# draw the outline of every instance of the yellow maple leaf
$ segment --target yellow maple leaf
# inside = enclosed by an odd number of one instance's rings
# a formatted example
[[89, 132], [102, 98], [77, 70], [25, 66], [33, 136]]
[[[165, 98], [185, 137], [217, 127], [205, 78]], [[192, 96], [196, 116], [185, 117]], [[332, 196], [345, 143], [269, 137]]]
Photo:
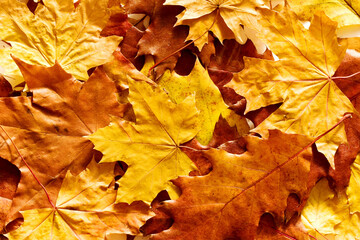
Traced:
[[354, 32], [358, 34], [360, 30], [360, 1], [342, 0], [287, 0], [292, 9], [296, 12], [301, 20], [308, 21], [311, 19], [314, 13], [320, 10], [324, 11], [330, 18], [338, 23], [338, 35], [342, 37], [346, 37], [353, 36]]
[[27, 210], [21, 212], [24, 218], [24, 223], [16, 230], [7, 234], [9, 240], [51, 239], [54, 240], [76, 240], [80, 239], [87, 240], [103, 240], [107, 233], [116, 233], [135, 234], [139, 233], [138, 228], [149, 218], [154, 215], [146, 204], [139, 202], [129, 205], [124, 203], [120, 204], [114, 204], [116, 196], [116, 191], [108, 187], [114, 178], [114, 163], [98, 164], [93, 160], [85, 170], [75, 177], [68, 171], [63, 182], [54, 208], [47, 208]]
[[[356, 111], [350, 101], [337, 86], [332, 79], [345, 54], [346, 46], [339, 44], [335, 33], [336, 29], [336, 22], [331, 21], [324, 13], [317, 13], [312, 20], [309, 30], [305, 29], [292, 11], [285, 7], [281, 13], [264, 9], [262, 11], [264, 19], [260, 22], [262, 38], [273, 52], [278, 56], [280, 60], [274, 61], [250, 58], [245, 58], [245, 68], [242, 72], [235, 74], [233, 79], [227, 86], [235, 89], [235, 91], [247, 99], [246, 113], [247, 112], [269, 105], [284, 102], [279, 108], [257, 127], [254, 131], [265, 135], [267, 130], [276, 128], [288, 133], [294, 133], [307, 135], [314, 138], [325, 132], [338, 123], [345, 113]], [[346, 136], [344, 125], [342, 124], [316, 142], [318, 149], [326, 156], [332, 167], [334, 167], [334, 155], [339, 144], [346, 143]]]
[[[250, 0], [246, 1], [232, 0], [166, 0], [165, 5], [180, 5], [186, 8], [178, 17], [177, 25], [186, 25], [190, 26], [189, 33], [187, 40], [195, 40], [194, 44], [201, 50], [208, 40], [208, 33], [204, 34], [210, 29], [221, 42], [225, 39], [230, 39], [235, 38], [239, 43], [244, 44], [248, 38], [252, 38], [255, 37], [250, 30], [248, 35], [247, 32], [240, 24], [251, 28], [252, 25], [256, 23], [256, 18], [258, 14], [256, 8], [264, 7], [264, 0]], [[259, 51], [265, 51], [264, 47], [257, 44]]]
[[[327, 239], [344, 240], [359, 240], [360, 232], [360, 212], [350, 213], [350, 210], [353, 204], [348, 202], [347, 197], [343, 194], [335, 195], [328, 185], [328, 181], [326, 179], [322, 179], [312, 190], [306, 205], [303, 210], [301, 216], [302, 221], [305, 227], [311, 235], [313, 235], [320, 238], [317, 239]], [[360, 159], [358, 156], [358, 162]]]
[[327, 179], [321, 179], [312, 190], [309, 198], [305, 207], [302, 212], [301, 218], [304, 225], [311, 235], [315, 235], [319, 232], [325, 235], [331, 234], [335, 234], [334, 226], [340, 223], [347, 215], [346, 210], [346, 204], [344, 204], [344, 198], [338, 199], [329, 187]]
[[116, 36], [101, 38], [100, 33], [102, 29], [106, 24], [109, 18], [107, 7], [108, 0], [82, 0], [75, 9], [73, 0], [44, 0], [43, 4], [39, 4], [34, 14], [29, 11], [25, 3], [10, 0], [6, 0], [1, 2], [0, 11], [0, 38], [10, 43], [12, 47], [0, 50], [0, 65], [4, 70], [4, 75], [14, 87], [24, 80], [23, 79], [16, 65], [12, 60], [10, 54], [20, 57], [24, 61], [30, 64], [49, 66], [53, 66], [55, 61], [59, 62], [63, 69], [70, 73], [80, 80], [88, 79], [87, 70], [91, 68], [102, 64], [109, 60], [112, 53], [116, 48], [121, 40], [121, 38]]
[[180, 103], [187, 97], [195, 93], [196, 108], [199, 110], [200, 130], [196, 137], [201, 144], [206, 145], [208, 144], [212, 137], [216, 122], [217, 122], [221, 113], [227, 109], [227, 105], [223, 101], [220, 91], [211, 79], [206, 69], [203, 68], [198, 60], [196, 60], [194, 67], [190, 74], [186, 76], [181, 76], [168, 70], [164, 74], [159, 80], [158, 84], [165, 89], [171, 99], [176, 103]]
[[130, 203], [136, 200], [142, 200], [149, 203], [162, 190], [166, 189], [172, 198], [177, 195], [176, 189], [169, 180], [173, 179], [180, 175], [187, 174], [196, 168], [187, 155], [181, 151], [180, 145], [194, 138], [198, 131], [198, 111], [195, 106], [195, 95], [190, 96], [180, 103], [176, 104], [171, 101], [164, 91], [158, 87], [153, 89], [148, 83], [141, 81], [129, 81], [129, 101], [132, 105], [136, 116], [136, 124], [121, 120], [117, 121], [114, 119], [113, 123], [107, 127], [100, 129], [88, 138], [94, 143], [96, 149], [103, 153], [102, 162], [106, 162], [123, 161], [129, 165], [128, 169], [119, 182], [120, 186], [118, 192], [117, 201], [126, 202]]

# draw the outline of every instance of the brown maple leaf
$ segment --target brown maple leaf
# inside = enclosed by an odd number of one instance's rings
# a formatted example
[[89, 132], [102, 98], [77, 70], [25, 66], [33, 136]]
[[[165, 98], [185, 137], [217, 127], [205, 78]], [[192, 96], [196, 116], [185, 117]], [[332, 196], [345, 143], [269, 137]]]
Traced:
[[[84, 137], [109, 124], [110, 115], [122, 116], [123, 106], [116, 101], [116, 89], [114, 84], [100, 68], [96, 69], [87, 82], [83, 83], [77, 80], [71, 75], [67, 73], [57, 63], [52, 67], [33, 66], [25, 63], [18, 59], [14, 58], [20, 69], [33, 96], [5, 97], [0, 99], [0, 108], [2, 113], [0, 117], [1, 134], [0, 145], [0, 156], [8, 160], [19, 168], [21, 172], [21, 178], [12, 207], [9, 213], [9, 220], [14, 218], [14, 214], [21, 210], [43, 207], [48, 207], [49, 203], [46, 198], [45, 193], [19, 155], [21, 154], [39, 180], [46, 188], [55, 202], [62, 179], [69, 168], [74, 175], [83, 170], [94, 154], [92, 143]], [[15, 145], [19, 152], [15, 149]]]
[[[188, 28], [184, 26], [173, 26], [176, 22], [176, 15], [180, 13], [184, 8], [177, 6], [163, 6], [164, 0], [138, 1], [128, 1], [128, 4], [125, 6], [129, 13], [144, 13], [149, 15], [151, 19], [151, 23], [138, 43], [139, 49], [138, 55], [153, 55], [155, 58], [155, 62], [158, 62], [172, 54], [179, 49], [184, 46], [184, 42], [188, 33]], [[177, 60], [180, 56], [180, 53], [176, 53], [164, 61], [155, 70], [156, 77], [161, 75], [166, 69], [172, 69], [175, 67]]]
[[174, 220], [173, 226], [167, 231], [154, 235], [153, 240], [172, 239], [195, 239], [200, 240], [237, 238], [246, 239], [254, 239], [261, 216], [267, 212], [272, 214], [277, 225], [284, 221], [284, 212], [286, 208], [288, 196], [294, 192], [301, 202], [309, 193], [307, 180], [310, 169], [311, 156], [311, 140], [305, 136], [284, 134], [277, 130], [269, 130], [269, 139], [262, 139], [252, 136], [245, 137], [247, 152], [241, 155], [231, 154], [222, 150], [212, 149], [206, 152], [207, 157], [213, 165], [213, 170], [207, 176], [189, 177], [180, 177], [172, 182], [182, 190], [182, 194], [178, 200], [166, 202], [165, 207], [171, 214]]
[[126, 32], [126, 34], [123, 40], [120, 44], [121, 52], [124, 56], [136, 66], [140, 69], [144, 63], [144, 59], [142, 57], [138, 57], [138, 52], [139, 50], [138, 43], [144, 34], [144, 32], [133, 26]]

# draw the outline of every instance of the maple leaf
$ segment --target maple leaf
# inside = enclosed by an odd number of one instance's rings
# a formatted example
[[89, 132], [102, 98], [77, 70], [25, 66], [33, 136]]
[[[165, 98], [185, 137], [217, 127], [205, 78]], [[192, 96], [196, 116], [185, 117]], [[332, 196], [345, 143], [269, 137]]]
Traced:
[[[348, 240], [358, 240], [360, 235], [359, 228], [360, 230], [360, 215], [358, 211], [352, 212], [351, 208], [356, 207], [355, 202], [348, 202], [347, 197], [340, 193], [336, 196], [333, 191], [329, 188], [327, 180], [323, 178], [313, 189], [307, 203], [302, 212], [301, 219], [310, 234], [323, 237], [326, 236], [336, 236], [336, 238]], [[360, 159], [358, 156], [357, 161], [357, 165]], [[353, 191], [349, 191], [350, 195], [352, 195]], [[358, 185], [353, 186], [352, 187], [358, 188]]]
[[162, 77], [158, 79], [158, 84], [165, 89], [171, 99], [176, 103], [180, 103], [187, 97], [195, 93], [196, 106], [199, 111], [200, 130], [196, 136], [199, 142], [204, 145], [208, 144], [212, 137], [216, 122], [217, 122], [221, 113], [227, 109], [227, 105], [223, 101], [221, 94], [219, 90], [210, 78], [206, 70], [201, 65], [199, 61], [197, 60], [191, 72], [188, 76], [180, 76], [174, 72], [166, 71]]
[[122, 38], [115, 36], [100, 38], [100, 33], [102, 29], [106, 24], [109, 18], [107, 10], [107, 0], [82, 0], [75, 9], [72, 0], [44, 0], [43, 3], [38, 5], [34, 14], [29, 11], [26, 4], [18, 1], [7, 0], [2, 2], [0, 9], [0, 35], [3, 40], [9, 42], [12, 47], [0, 50], [0, 64], [5, 70], [5, 75], [10, 82], [14, 86], [23, 81], [18, 68], [11, 58], [10, 53], [21, 58], [28, 63], [33, 64], [47, 66], [53, 66], [56, 61], [68, 72], [74, 75], [77, 79], [84, 80], [88, 79], [87, 70], [93, 67], [98, 66], [106, 62], [118, 45]]
[[311, 19], [314, 13], [320, 10], [325, 12], [326, 15], [338, 23], [338, 36], [345, 37], [349, 37], [359, 32], [360, 26], [360, 20], [359, 16], [360, 10], [360, 5], [358, 1], [340, 0], [290, 0], [286, 2], [288, 2], [291, 7], [298, 15], [301, 20], [308, 21]]
[[[6, 97], [0, 98], [0, 108], [2, 113], [0, 117], [1, 135], [0, 156], [10, 161], [21, 170], [21, 178], [12, 207], [9, 213], [9, 218], [22, 209], [45, 207], [49, 205], [41, 188], [19, 155], [20, 153], [41, 182], [55, 199], [63, 177], [69, 168], [73, 173], [78, 173], [83, 170], [93, 155], [93, 146], [91, 142], [83, 137], [92, 133], [101, 127], [107, 126], [110, 121], [109, 115], [122, 116], [123, 108], [116, 100], [116, 89], [114, 84], [98, 67], [86, 83], [79, 82], [71, 75], [67, 73], [57, 63], [53, 67], [33, 66], [14, 58], [22, 72], [29, 89], [34, 96]], [[14, 146], [9, 142], [9, 137], [20, 152], [14, 151]]]
[[[183, 46], [188, 32], [187, 27], [179, 26], [174, 27], [176, 20], [175, 16], [181, 12], [182, 8], [178, 6], [163, 6], [164, 0], [140, 1], [128, 1], [129, 6], [128, 7], [129, 11], [133, 13], [145, 13], [149, 15], [151, 19], [151, 22], [149, 26], [145, 31], [138, 43], [139, 50], [138, 55], [147, 55], [149, 54], [154, 56], [157, 62], [162, 61], [161, 65], [157, 67], [154, 71], [157, 77], [162, 75], [163, 72], [167, 69], [174, 69], [177, 61], [180, 56], [180, 53], [172, 54]], [[171, 55], [168, 59], [161, 61], [168, 56]]]
[[166, 208], [174, 219], [174, 225], [167, 231], [154, 235], [154, 240], [167, 239], [225, 239], [233, 238], [254, 239], [261, 216], [266, 212], [270, 212], [274, 217], [276, 223], [282, 222], [289, 194], [296, 193], [300, 200], [306, 198], [307, 186], [307, 176], [310, 170], [311, 151], [308, 147], [310, 142], [308, 137], [297, 135], [288, 135], [276, 130], [270, 130], [268, 139], [262, 139], [252, 136], [245, 137], [247, 152], [240, 155], [231, 154], [223, 150], [211, 149], [204, 153], [213, 165], [213, 169], [207, 176], [189, 177], [180, 177], [172, 182], [182, 190], [180, 198], [174, 201], [165, 202]]
[[[244, 44], [247, 39], [246, 29], [245, 29], [239, 25], [241, 24], [247, 27], [251, 27], [256, 21], [257, 13], [256, 8], [264, 7], [264, 1], [260, 0], [243, 1], [231, 0], [166, 0], [165, 5], [180, 5], [186, 8], [182, 14], [178, 18], [176, 25], [190, 25], [189, 35], [187, 40], [195, 40], [194, 44], [201, 50], [208, 40], [208, 32], [210, 29], [221, 42], [225, 39], [235, 38], [239, 43]], [[261, 51], [265, 51], [264, 47]]]
[[102, 162], [111, 162], [121, 160], [128, 164], [129, 168], [119, 182], [120, 187], [118, 193], [117, 201], [126, 202], [130, 203], [136, 200], [142, 200], [146, 202], [151, 202], [160, 191], [166, 189], [172, 197], [176, 197], [176, 190], [169, 180], [174, 178], [180, 175], [187, 174], [194, 169], [194, 165], [190, 159], [181, 150], [180, 145], [194, 138], [198, 131], [198, 112], [195, 106], [195, 96], [190, 96], [182, 102], [178, 104], [172, 103], [166, 93], [158, 87], [154, 89], [145, 82], [129, 81], [129, 101], [132, 105], [136, 116], [136, 123], [119, 120], [119, 121], [114, 120], [110, 126], [100, 129], [94, 134], [88, 137], [94, 144], [96, 149], [103, 153]]
[[344, 218], [346, 214], [346, 208], [338, 201], [334, 200], [335, 195], [329, 187], [326, 179], [322, 179], [312, 190], [312, 191], [306, 205], [303, 210], [301, 215], [302, 221], [307, 229], [311, 231], [308, 233], [316, 235], [316, 230], [324, 234], [335, 234], [334, 226], [340, 223]]
[[[279, 61], [271, 61], [259, 59], [245, 58], [245, 68], [242, 72], [235, 74], [233, 80], [225, 86], [234, 88], [236, 92], [247, 99], [246, 112], [270, 105], [283, 102], [283, 104], [253, 131], [263, 134], [269, 129], [277, 128], [287, 133], [294, 133], [307, 135], [311, 137], [315, 137], [325, 132], [334, 125], [348, 112], [356, 112], [350, 101], [337, 86], [332, 78], [345, 53], [346, 46], [339, 44], [335, 33], [337, 24], [321, 13], [317, 13], [312, 20], [309, 30], [304, 29], [294, 13], [286, 7], [281, 13], [268, 10], [262, 10], [264, 18], [260, 23], [262, 27], [263, 40], [267, 43], [269, 47], [280, 59]], [[316, 143], [317, 147], [327, 158], [332, 167], [334, 167], [334, 155], [338, 146], [347, 141], [343, 123]]]
[[98, 164], [94, 161], [91, 161], [86, 170], [75, 176], [68, 171], [62, 184], [56, 203], [53, 208], [44, 208], [22, 211], [24, 218], [24, 224], [18, 229], [7, 234], [9, 240], [42, 239], [71, 239], [102, 240], [107, 233], [117, 232], [131, 234], [137, 234], [139, 227], [145, 223], [145, 221], [153, 215], [146, 204], [138, 202], [131, 205], [125, 204], [114, 204], [116, 196], [116, 190], [108, 188], [114, 177], [113, 170], [116, 163], [110, 163]]

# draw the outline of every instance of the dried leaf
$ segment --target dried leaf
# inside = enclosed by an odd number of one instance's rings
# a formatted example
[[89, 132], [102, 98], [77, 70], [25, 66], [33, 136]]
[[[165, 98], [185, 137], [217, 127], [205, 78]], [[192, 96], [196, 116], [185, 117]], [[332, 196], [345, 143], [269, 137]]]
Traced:
[[43, 191], [21, 159], [8, 137], [10, 137], [20, 152], [42, 183], [50, 192], [55, 200], [63, 178], [68, 168], [74, 173], [78, 173], [83, 170], [92, 157], [93, 153], [93, 146], [91, 142], [83, 137], [94, 132], [99, 128], [109, 124], [111, 115], [122, 116], [123, 107], [116, 100], [116, 89], [114, 84], [99, 68], [94, 72], [86, 83], [79, 82], [71, 75], [67, 73], [57, 64], [52, 67], [32, 66], [15, 59], [33, 96], [29, 97], [9, 97], [0, 98], [0, 108], [2, 113], [0, 117], [0, 124], [7, 134], [1, 130], [1, 147], [0, 156], [10, 161], [21, 170], [21, 178], [11, 211], [9, 211], [9, 219], [13, 218], [15, 213], [20, 210], [37, 208], [49, 206]]
[[68, 72], [74, 75], [77, 79], [84, 80], [88, 79], [87, 70], [93, 67], [99, 66], [107, 61], [122, 39], [116, 36], [100, 38], [100, 32], [105, 26], [109, 18], [107, 10], [107, 0], [82, 0], [76, 8], [75, 8], [72, 0], [43, 0], [43, 4], [38, 5], [34, 14], [30, 12], [25, 4], [18, 1], [7, 0], [1, 2], [0, 15], [0, 37], [11, 44], [12, 48], [1, 49], [0, 54], [0, 64], [6, 71], [5, 76], [14, 87], [23, 81], [22, 77], [15, 63], [11, 59], [10, 54], [20, 57], [27, 63], [48, 66], [53, 66], [56, 61]]
[[120, 181], [117, 202], [126, 202], [130, 203], [136, 200], [143, 200], [149, 204], [161, 190], [167, 190], [173, 199], [177, 194], [177, 190], [169, 180], [188, 173], [195, 169], [194, 165], [191, 161], [181, 150], [181, 144], [189, 141], [194, 138], [198, 131], [198, 112], [195, 106], [195, 96], [190, 96], [182, 102], [178, 104], [172, 103], [166, 93], [158, 87], [153, 89], [151, 86], [144, 82], [129, 81], [129, 101], [133, 106], [136, 118], [136, 123], [129, 122], [115, 119], [110, 126], [100, 129], [88, 138], [94, 143], [96, 149], [102, 152], [104, 156], [102, 162], [124, 161], [129, 167], [127, 171]]
[[354, 240], [358, 240], [360, 235], [359, 229], [360, 225], [359, 213], [349, 213], [352, 205], [343, 194], [336, 196], [333, 191], [329, 188], [328, 183], [324, 178], [313, 188], [307, 204], [303, 210], [302, 215], [302, 220], [311, 235], [322, 236], [326, 235], [335, 236], [335, 239]]
[[[165, 60], [154, 70], [155, 72], [156, 78], [160, 77], [166, 69], [174, 69], [176, 65], [176, 62], [180, 56], [180, 53], [173, 54], [184, 45], [185, 40], [189, 30], [183, 26], [174, 27], [176, 20], [175, 16], [183, 9], [176, 6], [163, 6], [162, 4], [165, 0], [155, 0], [157, 8], [154, 9], [151, 23], [138, 43], [139, 49], [138, 55], [153, 55], [155, 58], [155, 62], [158, 62], [169, 56], [169, 58]], [[148, 2], [143, 2], [144, 4], [148, 4]]]
[[254, 239], [260, 218], [264, 213], [269, 212], [273, 215], [277, 224], [283, 222], [288, 196], [294, 192], [301, 200], [307, 197], [307, 176], [310, 169], [311, 151], [308, 147], [311, 141], [307, 137], [296, 135], [286, 135], [277, 130], [269, 131], [269, 139], [261, 139], [251, 136], [246, 136], [246, 143], [247, 152], [241, 155], [234, 155], [222, 150], [211, 149], [205, 153], [213, 165], [213, 169], [207, 176], [189, 177], [180, 177], [172, 182], [182, 190], [180, 198], [174, 201], [165, 202], [166, 208], [174, 219], [174, 223], [169, 230], [154, 235], [154, 240], [169, 239], [229, 239], [233, 238]]
[[200, 130], [196, 136], [197, 140], [203, 145], [207, 145], [212, 138], [215, 125], [218, 120], [220, 115], [227, 107], [222, 98], [219, 90], [208, 75], [207, 71], [203, 68], [198, 60], [197, 60], [193, 69], [188, 76], [181, 76], [174, 72], [167, 71], [159, 80], [158, 84], [165, 89], [171, 99], [176, 103], [180, 103], [187, 97], [195, 93], [196, 108], [200, 111], [199, 117], [200, 123]]
[[[253, 131], [266, 135], [267, 129], [277, 128], [287, 133], [294, 133], [307, 135], [311, 137], [315, 137], [325, 132], [333, 126], [348, 112], [356, 112], [350, 101], [336, 85], [332, 78], [344, 55], [346, 47], [339, 44], [335, 34], [336, 28], [336, 23], [327, 18], [324, 14], [319, 13], [314, 16], [309, 30], [304, 29], [294, 13], [287, 8], [280, 13], [268, 10], [262, 10], [265, 19], [261, 22], [264, 36], [268, 37], [266, 41], [270, 48], [281, 60], [273, 61], [249, 58], [245, 59], [246, 68], [238, 74], [234, 74], [234, 79], [226, 86], [234, 88], [236, 92], [245, 97], [247, 101], [246, 112], [266, 106], [283, 102], [283, 104]], [[334, 167], [334, 156], [337, 148], [341, 143], [346, 143], [345, 125], [341, 125], [316, 142], [317, 147], [327, 158], [332, 167]]]
[[229, 0], [216, 0], [212, 1], [202, 0], [166, 0], [165, 5], [180, 5], [186, 8], [184, 12], [178, 17], [177, 25], [181, 24], [190, 26], [190, 32], [187, 40], [195, 40], [194, 44], [201, 50], [208, 40], [208, 32], [210, 29], [221, 42], [225, 39], [235, 38], [239, 43], [244, 44], [247, 39], [247, 34], [241, 24], [251, 28], [252, 25], [256, 23], [257, 13], [256, 8], [264, 7], [264, 1], [260, 0], [243, 1]]
[[103, 240], [107, 233], [117, 233], [137, 234], [139, 228], [147, 219], [153, 215], [146, 204], [138, 202], [131, 205], [123, 204], [114, 204], [116, 196], [116, 190], [109, 189], [108, 187], [114, 177], [113, 172], [115, 163], [110, 163], [98, 164], [94, 161], [91, 161], [86, 170], [75, 176], [68, 171], [62, 185], [56, 203], [55, 208], [43, 208], [23, 211], [24, 223], [20, 228], [8, 234], [9, 240], [44, 239], [70, 239]]
[[359, 16], [360, 10], [360, 4], [358, 1], [346, 0], [287, 0], [292, 9], [298, 14], [300, 19], [304, 21], [309, 21], [312, 17], [314, 13], [320, 10], [325, 12], [326, 15], [334, 21], [338, 22], [338, 35], [344, 37], [349, 37], [353, 34], [359, 33], [360, 27], [360, 20]]

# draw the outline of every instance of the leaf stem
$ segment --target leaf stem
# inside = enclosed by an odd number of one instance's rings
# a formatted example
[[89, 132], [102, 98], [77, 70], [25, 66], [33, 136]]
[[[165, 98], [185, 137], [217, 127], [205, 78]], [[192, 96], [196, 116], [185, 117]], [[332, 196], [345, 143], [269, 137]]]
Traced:
[[337, 76], [331, 78], [333, 79], [341, 79], [350, 78], [355, 76], [359, 74], [360, 74], [360, 70], [359, 72], [357, 72], [347, 76]]
[[217, 8], [216, 11], [216, 15], [212, 24], [211, 25], [202, 35], [195, 39], [191, 41], [187, 44], [182, 47], [169, 55], [166, 57], [162, 59], [157, 63], [152, 66], [149, 70], [148, 72], [148, 76], [149, 76], [152, 70], [160, 64], [172, 56], [184, 49], [202, 37], [207, 33], [209, 32], [212, 27], [213, 27], [216, 22], [217, 19], [219, 15], [219, 8]]
[[268, 225], [269, 224], [263, 224], [263, 226], [273, 229], [275, 231], [280, 235], [281, 235], [289, 239], [294, 240], [298, 240], [293, 237], [273, 227]]
[[334, 126], [333, 126], [325, 132], [314, 139], [312, 143], [311, 144], [311, 145], [321, 138], [325, 135], [331, 131], [339, 125], [345, 120], [348, 118], [351, 118], [352, 116], [352, 114], [350, 113], [345, 114]]
[[201, 151], [208, 150], [211, 148], [206, 146], [202, 147], [202, 149], [197, 149], [192, 147], [181, 145], [180, 144], [179, 148], [184, 148], [189, 149], [195, 151]]
[[[273, 227], [268, 225], [269, 224], [263, 224], [263, 226], [270, 228], [277, 232], [278, 234], [283, 236], [289, 239], [293, 240], [297, 240], [297, 239], [277, 229]], [[317, 240], [317, 238], [307, 233], [306, 233], [308, 236], [316, 240]]]
[[23, 162], [29, 170], [35, 179], [44, 191], [47, 197], [49, 202], [55, 210], [56, 208], [56, 207], [52, 201], [49, 195], [49, 194], [44, 186], [37, 177], [27, 162], [22, 155], [12, 139], [4, 128], [0, 125], [0, 127], [6, 135], [11, 142], [15, 148], [18, 154]]
[[345, 120], [352, 117], [352, 115], [351, 113], [347, 113], [334, 125], [329, 129], [315, 138], [313, 141], [306, 146], [300, 151], [293, 156], [287, 161], [280, 165], [279, 166], [281, 167], [291, 160], [296, 158], [297, 157], [304, 151], [309, 147], [315, 143], [321, 138], [327, 134], [339, 125]]
[[316, 229], [314, 230], [321, 235], [324, 239], [328, 240], [325, 236]]

